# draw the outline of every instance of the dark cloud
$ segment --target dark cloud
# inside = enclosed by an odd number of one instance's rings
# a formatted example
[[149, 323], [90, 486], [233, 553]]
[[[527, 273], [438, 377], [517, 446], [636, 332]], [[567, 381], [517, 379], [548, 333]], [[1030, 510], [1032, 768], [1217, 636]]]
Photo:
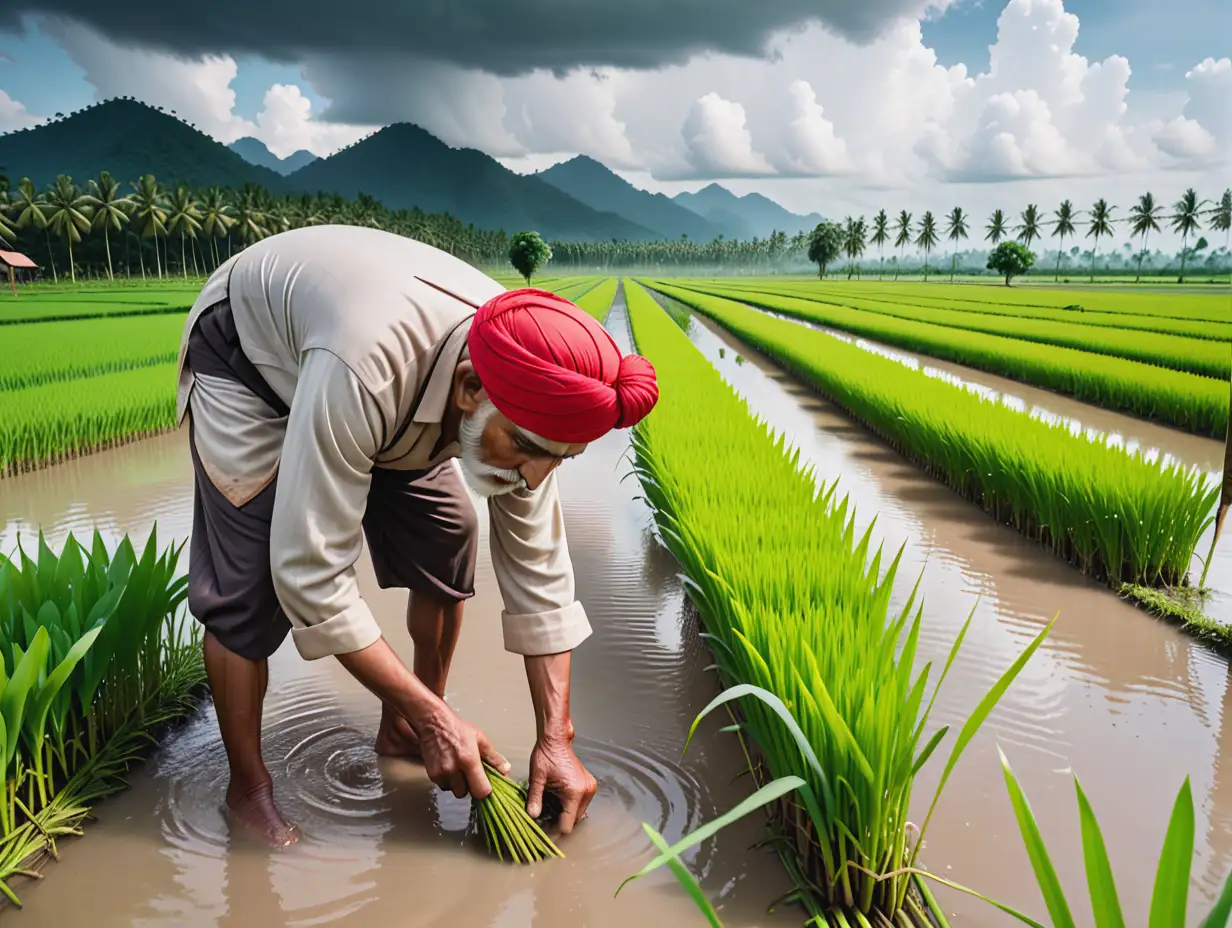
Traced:
[[774, 32], [820, 22], [855, 42], [868, 42], [897, 17], [921, 12], [925, 0], [566, 0], [361, 0], [340, 4], [334, 0], [215, 0], [175, 4], [159, 0], [12, 0], [0, 14], [0, 29], [18, 30], [22, 14], [64, 15], [88, 24], [113, 40], [191, 55], [207, 53], [257, 54], [279, 61], [296, 61], [306, 56], [360, 53], [396, 53], [437, 59], [510, 77], [541, 67], [561, 71], [582, 65], [651, 68], [684, 61], [693, 54], [709, 51], [756, 56], [767, 54], [767, 41]]

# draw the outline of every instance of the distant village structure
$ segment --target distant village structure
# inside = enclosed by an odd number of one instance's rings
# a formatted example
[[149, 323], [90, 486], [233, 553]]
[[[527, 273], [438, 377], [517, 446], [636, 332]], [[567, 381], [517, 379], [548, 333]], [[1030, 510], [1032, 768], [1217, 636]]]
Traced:
[[26, 256], [17, 252], [6, 251], [0, 250], [0, 269], [6, 269], [13, 296], [17, 295], [16, 284], [18, 280], [28, 281], [38, 279], [39, 266]]

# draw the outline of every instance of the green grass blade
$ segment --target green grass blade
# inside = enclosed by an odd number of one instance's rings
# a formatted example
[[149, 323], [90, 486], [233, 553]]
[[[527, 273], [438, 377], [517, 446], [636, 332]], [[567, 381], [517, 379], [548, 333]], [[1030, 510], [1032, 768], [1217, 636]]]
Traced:
[[1225, 928], [1232, 917], [1232, 874], [1230, 874], [1214, 907], [1202, 922], [1199, 928]]
[[1034, 873], [1055, 928], [1076, 928], [1062, 889], [1033, 814], [1003, 752], [998, 748], [1007, 788]]
[[1149, 928], [1177, 928], [1185, 923], [1187, 898], [1195, 835], [1194, 811], [1190, 781], [1187, 777], [1178, 793], [1165, 837], [1150, 907]]
[[648, 824], [643, 823], [643, 829], [657, 849], [663, 854], [670, 854], [667, 863], [672, 872], [705, 917], [712, 928], [724, 928], [715, 909], [705, 895], [697, 881], [675, 854], [671, 854], [669, 846], [657, 831]]
[[1100, 827], [1088, 800], [1076, 777], [1075, 786], [1080, 814], [1083, 850], [1090, 895], [1096, 928], [1126, 928], [1106, 847]]

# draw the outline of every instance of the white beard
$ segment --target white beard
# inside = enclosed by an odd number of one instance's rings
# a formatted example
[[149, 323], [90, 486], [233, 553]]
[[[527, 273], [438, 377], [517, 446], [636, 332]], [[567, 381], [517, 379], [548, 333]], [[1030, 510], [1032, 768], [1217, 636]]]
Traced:
[[463, 416], [459, 426], [459, 440], [460, 448], [459, 461], [463, 478], [473, 492], [484, 499], [520, 489], [525, 483], [519, 471], [495, 468], [483, 461], [481, 439], [486, 424], [499, 412], [490, 400], [486, 400], [472, 416]]

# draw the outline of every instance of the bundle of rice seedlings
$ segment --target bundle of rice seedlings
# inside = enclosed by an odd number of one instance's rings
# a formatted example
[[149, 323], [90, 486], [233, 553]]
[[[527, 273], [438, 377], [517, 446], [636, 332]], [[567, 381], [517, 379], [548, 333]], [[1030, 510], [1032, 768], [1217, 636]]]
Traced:
[[486, 798], [472, 803], [472, 821], [485, 842], [488, 851], [502, 861], [507, 859], [517, 863], [531, 863], [548, 857], [565, 857], [536, 821], [526, 812], [527, 792], [526, 787], [510, 779], [485, 763], [484, 768], [493, 792]]

